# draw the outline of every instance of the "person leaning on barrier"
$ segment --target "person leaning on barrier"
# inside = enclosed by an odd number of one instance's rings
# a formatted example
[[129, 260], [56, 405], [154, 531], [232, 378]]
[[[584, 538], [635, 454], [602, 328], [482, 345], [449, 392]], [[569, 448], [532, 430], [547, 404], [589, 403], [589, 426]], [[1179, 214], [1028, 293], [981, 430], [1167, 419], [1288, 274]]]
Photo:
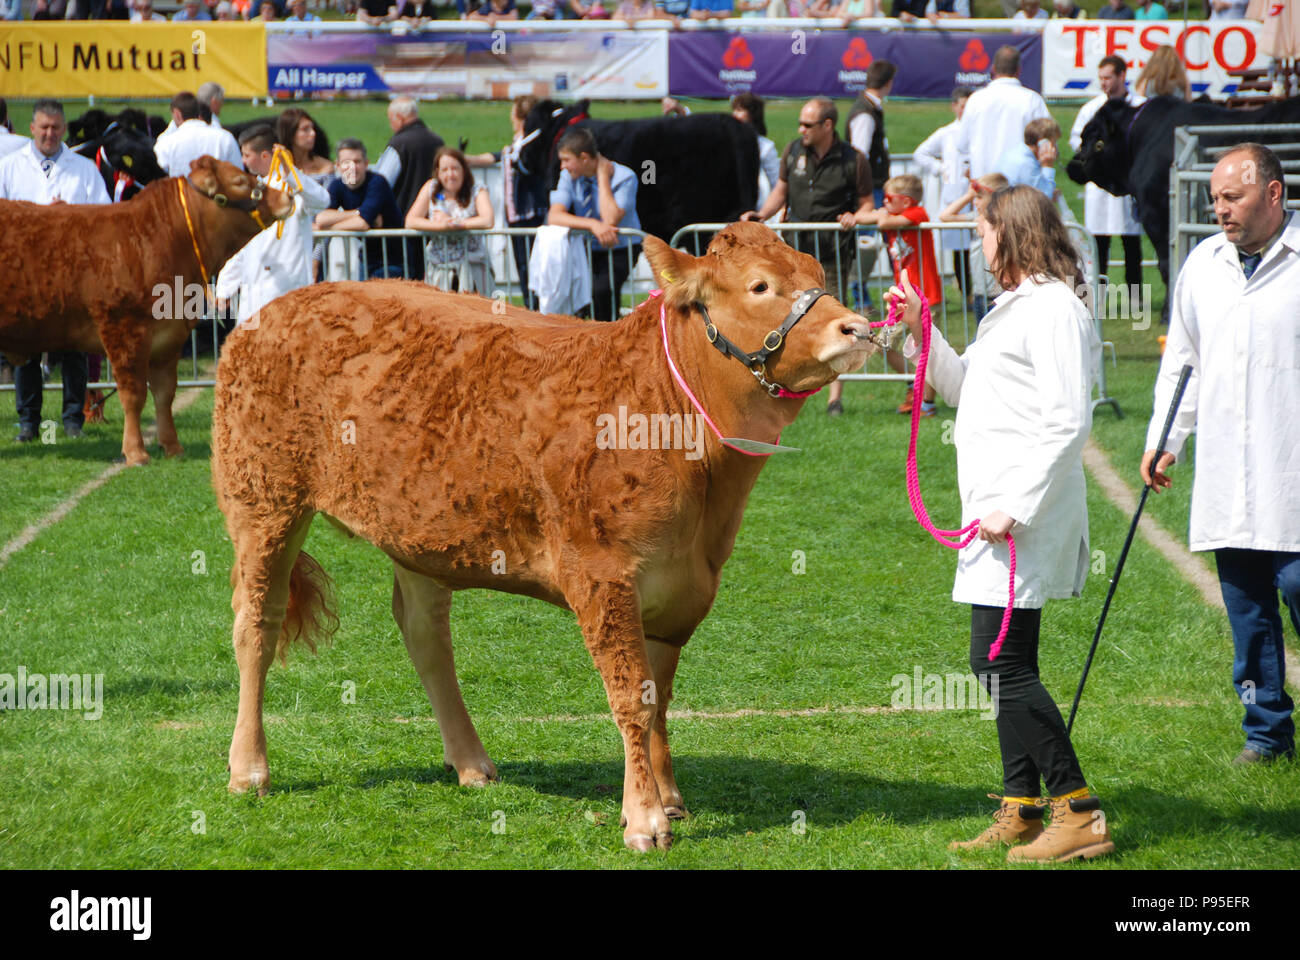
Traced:
[[637, 177], [631, 169], [600, 154], [593, 134], [585, 127], [571, 127], [559, 140], [557, 150], [562, 169], [556, 189], [550, 195], [549, 224], [589, 231], [601, 249], [591, 249], [592, 280], [592, 316], [600, 322], [618, 319], [622, 287], [640, 250], [640, 244], [631, 237], [617, 233], [619, 228], [640, 230], [640, 223], [636, 209]]
[[[30, 128], [32, 139], [0, 160], [0, 199], [28, 201], [39, 204], [108, 204], [110, 200], [103, 179], [92, 162], [63, 145], [66, 123], [62, 104], [57, 100], [39, 99], [34, 104]], [[69, 351], [50, 355], [52, 363], [58, 357], [62, 365], [63, 401], [62, 419], [66, 435], [71, 438], [81, 437], [85, 420], [84, 410], [88, 368], [86, 353]], [[44, 379], [40, 358], [38, 354], [15, 371], [16, 402], [19, 424], [18, 443], [35, 439], [41, 423]]]
[[425, 250], [425, 281], [436, 288], [492, 296], [494, 284], [485, 238], [479, 235], [464, 235], [465, 230], [492, 229], [495, 215], [487, 189], [475, 181], [466, 158], [460, 151], [443, 146], [436, 155], [432, 178], [425, 183], [405, 218], [405, 228], [438, 232], [439, 236], [428, 240]]
[[[786, 220], [794, 222], [839, 222], [840, 233], [808, 231], [782, 234], [786, 240], [800, 250], [817, 258], [825, 271], [827, 291], [846, 305], [849, 301], [849, 283], [856, 257], [856, 227], [860, 217], [874, 209], [872, 174], [866, 157], [836, 134], [837, 110], [831, 99], [820, 97], [806, 101], [799, 114], [800, 136], [789, 143], [782, 154], [778, 181], [759, 210], [745, 213], [740, 219], [765, 221], [784, 208]], [[834, 417], [843, 412], [842, 400], [843, 384], [838, 379], [831, 384], [826, 413]]]
[[[330, 204], [329, 192], [310, 177], [300, 176], [301, 190], [294, 198], [294, 211], [284, 221], [268, 226], [231, 257], [221, 269], [216, 282], [218, 307], [224, 309], [226, 301], [237, 292], [239, 297], [237, 322], [243, 325], [266, 304], [283, 294], [312, 282], [312, 217]], [[270, 175], [277, 135], [269, 125], [258, 125], [243, 131], [239, 140], [244, 167], [253, 175], [264, 178]], [[267, 185], [276, 189], [296, 189], [297, 183], [282, 165]]]
[[[336, 169], [340, 177], [329, 184], [328, 193], [330, 209], [323, 210], [315, 217], [315, 228], [320, 230], [360, 231], [401, 228], [403, 224], [392, 190], [385, 178], [368, 169], [365, 145], [357, 138], [344, 138], [337, 144]], [[403, 277], [403, 238], [383, 238], [367, 237], [365, 241], [366, 266], [365, 277]], [[355, 260], [355, 242], [333, 237], [328, 250], [329, 279], [362, 279]]]
[[[1157, 493], [1173, 484], [1168, 472], [1195, 428], [1196, 466], [1191, 498], [1189, 546], [1192, 551], [1213, 551], [1234, 643], [1233, 683], [1244, 708], [1245, 746], [1234, 763], [1254, 763], [1294, 757], [1293, 701], [1284, 688], [1287, 668], [1278, 596], [1280, 590], [1296, 633], [1300, 634], [1300, 379], [1300, 216], [1284, 208], [1286, 190], [1280, 160], [1267, 146], [1245, 142], [1222, 155], [1211, 174], [1210, 191], [1221, 232], [1202, 241], [1192, 251], [1176, 277], [1166, 349], [1155, 385], [1154, 409], [1139, 475]], [[1176, 382], [1185, 363], [1194, 369], [1154, 475], [1150, 471]]]

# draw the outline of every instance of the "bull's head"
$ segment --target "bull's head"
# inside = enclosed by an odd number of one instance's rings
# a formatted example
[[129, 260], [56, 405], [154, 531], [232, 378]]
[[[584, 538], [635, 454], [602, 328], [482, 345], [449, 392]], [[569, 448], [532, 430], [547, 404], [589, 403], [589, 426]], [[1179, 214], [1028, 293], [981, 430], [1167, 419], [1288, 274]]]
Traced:
[[1129, 162], [1125, 135], [1137, 109], [1121, 98], [1107, 100], [1084, 128], [1079, 149], [1067, 165], [1067, 173], [1074, 182], [1081, 184], [1092, 182], [1108, 192], [1118, 196], [1132, 193], [1128, 180]]
[[106, 158], [114, 170], [129, 176], [142, 185], [166, 177], [166, 173], [158, 164], [151, 140], [146, 134], [131, 128], [117, 127], [107, 132], [102, 143]]
[[221, 207], [245, 212], [254, 220], [265, 224], [288, 217], [294, 210], [293, 197], [287, 192], [265, 186], [256, 177], [228, 163], [209, 156], [201, 156], [191, 161], [190, 183], [201, 193]]
[[818, 297], [784, 334], [777, 333], [806, 300], [805, 291], [825, 287], [825, 273], [817, 260], [788, 246], [769, 227], [753, 222], [738, 222], [717, 233], [703, 257], [694, 257], [650, 236], [645, 239], [645, 252], [662, 288], [666, 307], [697, 318], [684, 336], [705, 338], [717, 348], [720, 336], [747, 354], [767, 350], [762, 364], [722, 358], [715, 367], [719, 375], [740, 381], [746, 391], [756, 391], [753, 379], [745, 382], [743, 369], [760, 376], [760, 386], [779, 385], [792, 392], [812, 391], [861, 366], [875, 349], [867, 320], [828, 295]]
[[588, 116], [589, 100], [582, 100], [567, 106], [552, 100], [542, 100], [536, 104], [525, 119], [524, 130], [526, 141], [520, 150], [519, 163], [525, 171], [550, 171], [557, 179], [559, 170], [556, 146], [560, 137], [574, 122]]

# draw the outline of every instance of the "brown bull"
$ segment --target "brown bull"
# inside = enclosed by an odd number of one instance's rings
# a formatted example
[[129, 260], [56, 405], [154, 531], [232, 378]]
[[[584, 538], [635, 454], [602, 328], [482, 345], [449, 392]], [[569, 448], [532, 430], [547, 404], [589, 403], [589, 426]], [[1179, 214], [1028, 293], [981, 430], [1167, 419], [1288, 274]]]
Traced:
[[[648, 237], [644, 249], [665, 292], [615, 324], [597, 324], [529, 312], [401, 281], [317, 285], [288, 294], [263, 309], [259, 329], [238, 329], [227, 341], [219, 368], [214, 417], [213, 483], [233, 542], [233, 640], [240, 672], [239, 710], [229, 755], [231, 791], [267, 790], [269, 773], [261, 712], [267, 667], [293, 641], [331, 620], [323, 572], [301, 548], [315, 513], [376, 545], [394, 560], [393, 612], [435, 712], [444, 743], [444, 761], [466, 785], [498, 778], [465, 708], [454, 668], [448, 616], [453, 590], [482, 587], [529, 595], [574, 611], [625, 741], [624, 842], [638, 851], [671, 845], [669, 820], [685, 813], [670, 761], [665, 719], [679, 653], [712, 604], [763, 459], [723, 447], [710, 433], [692, 450], [681, 431], [652, 446], [628, 428], [626, 449], [617, 449], [611, 422], [641, 414], [694, 419], [692, 406], [670, 372], [661, 333], [661, 308], [678, 371], [725, 436], [772, 443], [796, 417], [804, 400], [773, 397], [743, 365], [713, 349], [701, 304], [719, 332], [748, 351], [784, 321], [801, 292], [825, 283], [818, 261], [791, 249], [764, 226], [742, 222], [725, 229], [698, 259]], [[766, 376], [793, 391], [812, 391], [862, 363], [871, 350], [866, 322], [829, 296], [820, 298], [768, 359]]]
[[[213, 157], [196, 158], [189, 177], [156, 181], [128, 202], [110, 205], [41, 205], [0, 199], [0, 350], [15, 366], [45, 351], [72, 350], [108, 354], [125, 412], [122, 453], [129, 464], [148, 463], [139, 421], [147, 389], [153, 392], [160, 441], [167, 456], [181, 454], [171, 410], [177, 382], [177, 368], [182, 346], [199, 317], [170, 295], [178, 288], [203, 284], [264, 225], [293, 211], [293, 197], [276, 190], [259, 188], [251, 175]], [[168, 291], [169, 304], [158, 302], [163, 289]]]

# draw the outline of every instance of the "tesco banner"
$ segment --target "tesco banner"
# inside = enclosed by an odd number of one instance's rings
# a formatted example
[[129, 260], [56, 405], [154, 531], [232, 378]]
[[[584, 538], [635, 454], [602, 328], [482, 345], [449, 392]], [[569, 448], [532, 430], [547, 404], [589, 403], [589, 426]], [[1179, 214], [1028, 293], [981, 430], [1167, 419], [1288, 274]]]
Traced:
[[1126, 60], [1130, 84], [1135, 81], [1151, 52], [1162, 45], [1173, 45], [1184, 62], [1194, 94], [1207, 93], [1214, 98], [1235, 93], [1239, 81], [1229, 76], [1232, 72], [1268, 66], [1269, 60], [1259, 43], [1262, 24], [1252, 20], [1200, 22], [1164, 21], [1114, 21], [1053, 19], [1044, 27], [1042, 90], [1044, 97], [1091, 96], [1101, 92], [1097, 82], [1097, 64], [1104, 56], [1117, 55]]

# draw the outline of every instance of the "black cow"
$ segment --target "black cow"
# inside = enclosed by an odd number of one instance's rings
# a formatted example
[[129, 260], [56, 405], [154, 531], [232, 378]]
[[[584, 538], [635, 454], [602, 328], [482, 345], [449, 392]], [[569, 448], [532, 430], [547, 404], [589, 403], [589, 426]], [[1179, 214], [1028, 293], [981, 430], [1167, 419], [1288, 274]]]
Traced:
[[550, 184], [556, 185], [561, 170], [555, 148], [561, 135], [572, 125], [586, 126], [594, 134], [599, 152], [630, 169], [638, 176], [637, 213], [643, 230], [666, 240], [684, 225], [697, 222], [730, 222], [757, 204], [758, 147], [755, 129], [728, 114], [710, 113], [624, 120], [590, 119], [587, 99], [567, 107], [547, 99], [535, 106], [525, 121], [525, 133], [539, 132], [523, 149], [519, 163], [527, 170], [547, 170]]
[[[1067, 167], [1068, 176], [1077, 183], [1093, 182], [1115, 195], [1131, 195], [1135, 198], [1138, 218], [1155, 248], [1162, 279], [1168, 288], [1170, 227], [1169, 180], [1173, 157], [1175, 127], [1187, 125], [1207, 125], [1300, 123], [1300, 96], [1255, 109], [1231, 109], [1208, 102], [1188, 102], [1162, 95], [1135, 106], [1120, 99], [1108, 100], [1083, 130], [1081, 146]], [[1296, 139], [1295, 135], [1243, 135], [1201, 136], [1202, 145], [1223, 146], [1250, 139], [1265, 142]]]
[[97, 108], [68, 123], [67, 142], [71, 148], [94, 163], [104, 179], [109, 196], [116, 201], [128, 200], [149, 183], [167, 176], [157, 162], [154, 147], [155, 138], [166, 128], [166, 120], [160, 117], [150, 117], [140, 110], [132, 108], [125, 109], [115, 116]]

